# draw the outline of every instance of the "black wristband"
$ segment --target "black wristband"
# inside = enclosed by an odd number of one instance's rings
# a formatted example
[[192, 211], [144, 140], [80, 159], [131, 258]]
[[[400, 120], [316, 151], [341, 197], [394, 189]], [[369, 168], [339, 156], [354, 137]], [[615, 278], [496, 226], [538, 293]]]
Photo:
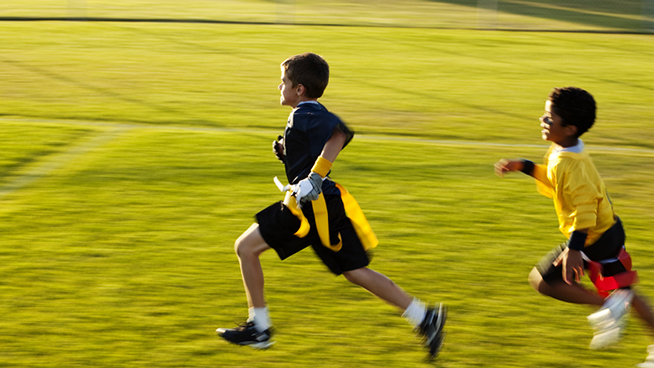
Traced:
[[524, 159], [522, 160], [523, 166], [523, 167], [521, 171], [522, 172], [528, 175], [533, 176], [533, 173], [535, 165], [534, 162]]
[[584, 249], [586, 240], [586, 239], [588, 235], [589, 234], [578, 231], [573, 231], [569, 240], [568, 244], [568, 248], [574, 250], [580, 251]]

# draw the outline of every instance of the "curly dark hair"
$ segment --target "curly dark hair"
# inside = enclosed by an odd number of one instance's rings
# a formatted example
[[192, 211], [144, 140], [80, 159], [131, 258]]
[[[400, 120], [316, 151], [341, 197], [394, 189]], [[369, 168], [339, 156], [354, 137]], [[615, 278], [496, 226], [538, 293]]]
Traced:
[[324, 58], [314, 53], [305, 53], [293, 56], [281, 63], [281, 67], [284, 68], [285, 74], [292, 83], [295, 88], [299, 83], [303, 85], [306, 91], [305, 95], [310, 98], [317, 98], [321, 97], [328, 84], [329, 78], [329, 67]]
[[563, 87], [561, 88], [555, 88], [549, 93], [548, 100], [552, 102], [552, 107], [555, 113], [561, 117], [563, 126], [572, 125], [577, 126], [577, 137], [581, 136], [592, 127], [596, 118], [596, 104], [594, 98], [589, 92], [577, 87]]

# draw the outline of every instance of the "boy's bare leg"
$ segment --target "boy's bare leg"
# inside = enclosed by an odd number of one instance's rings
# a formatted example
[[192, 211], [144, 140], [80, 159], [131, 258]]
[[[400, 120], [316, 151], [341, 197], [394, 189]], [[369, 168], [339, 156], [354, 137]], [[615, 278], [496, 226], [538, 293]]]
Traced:
[[[644, 322], [645, 321], [650, 328], [650, 333], [654, 335], [654, 317], [646, 299], [642, 296], [635, 292], [632, 301], [632, 306], [636, 312], [641, 318]], [[654, 367], [654, 345], [649, 345], [647, 349], [648, 355], [645, 362], [641, 364], [635, 365], [638, 367]]]
[[247, 345], [259, 349], [266, 349], [274, 343], [271, 336], [270, 320], [264, 298], [264, 277], [259, 257], [261, 253], [270, 248], [262, 238], [258, 224], [255, 223], [238, 238], [235, 243], [235, 251], [238, 257], [239, 261], [248, 304], [248, 317], [247, 322], [236, 328], [220, 328], [216, 330], [219, 336], [232, 343], [240, 345]]
[[402, 316], [408, 320], [414, 327], [425, 338], [425, 344], [429, 351], [429, 357], [432, 359], [436, 357], [441, 349], [443, 342], [444, 332], [444, 327], [447, 315], [446, 308], [442, 303], [432, 309], [426, 309], [426, 306], [418, 299], [414, 298], [408, 294], [386, 276], [365, 267], [355, 270], [344, 272], [344, 276], [351, 282], [364, 288], [376, 296], [390, 304], [395, 306], [403, 312]]
[[251, 227], [242, 234], [235, 242], [235, 251], [239, 260], [248, 306], [250, 308], [262, 308], [266, 306], [264, 296], [264, 276], [259, 258], [260, 254], [269, 249], [270, 249], [261, 235], [258, 224], [254, 223]]
[[605, 300], [599, 295], [591, 292], [579, 284], [575, 283], [571, 284], [562, 281], [557, 283], [549, 284], [545, 282], [537, 269], [533, 268], [529, 276], [529, 282], [532, 287], [540, 293], [562, 301], [577, 304], [585, 304], [589, 305], [602, 306]]
[[407, 309], [413, 298], [386, 276], [368, 268], [364, 267], [359, 269], [343, 272], [346, 279], [351, 282], [364, 288], [376, 296], [390, 304], [395, 306], [403, 311]]
[[[541, 276], [537, 269], [533, 268], [529, 276], [529, 283], [540, 293], [562, 301], [578, 304], [586, 304], [598, 306], [603, 306], [605, 300], [600, 296], [589, 291], [578, 284], [574, 284], [570, 285], [564, 282], [549, 285], [543, 281]], [[654, 315], [645, 298], [635, 292], [631, 304], [636, 312], [648, 325], [654, 332]]]
[[[632, 306], [636, 312], [641, 318], [641, 319], [647, 323], [651, 330], [654, 330], [654, 316], [652, 313], [652, 311], [644, 297], [638, 294], [639, 293], [634, 293], [634, 296], [632, 300]], [[654, 331], [651, 332], [654, 333]]]

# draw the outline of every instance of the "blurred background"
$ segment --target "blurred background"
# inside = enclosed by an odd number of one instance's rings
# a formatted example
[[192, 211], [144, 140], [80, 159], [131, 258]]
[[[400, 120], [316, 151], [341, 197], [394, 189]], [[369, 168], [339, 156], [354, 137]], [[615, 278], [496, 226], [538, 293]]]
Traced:
[[79, 0], [39, 0], [31, 1], [5, 0], [0, 5], [0, 19], [90, 19], [94, 18], [133, 20], [264, 23], [289, 24], [384, 26], [444, 28], [531, 30], [654, 32], [654, 0], [577, 0], [573, 1], [557, 0], [550, 1], [518, 0], [409, 0], [402, 1], [384, 0], [377, 1], [363, 0], [341, 1], [277, 0], [249, 0], [245, 1], [227, 0], [190, 0], [177, 2], [146, 0], [123, 1]]

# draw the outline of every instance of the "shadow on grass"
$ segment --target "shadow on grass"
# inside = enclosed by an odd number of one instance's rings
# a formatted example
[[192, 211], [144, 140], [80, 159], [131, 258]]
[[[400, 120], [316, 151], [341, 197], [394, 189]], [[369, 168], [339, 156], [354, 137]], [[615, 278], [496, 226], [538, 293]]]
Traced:
[[433, 2], [478, 8], [496, 8], [497, 12], [546, 19], [556, 21], [575, 23], [581, 25], [614, 29], [627, 29], [634, 30], [654, 27], [654, 4], [649, 4], [653, 0], [607, 0], [603, 1], [585, 0], [574, 0], [570, 1], [560, 0], [545, 1], [513, 0], [427, 0]]

